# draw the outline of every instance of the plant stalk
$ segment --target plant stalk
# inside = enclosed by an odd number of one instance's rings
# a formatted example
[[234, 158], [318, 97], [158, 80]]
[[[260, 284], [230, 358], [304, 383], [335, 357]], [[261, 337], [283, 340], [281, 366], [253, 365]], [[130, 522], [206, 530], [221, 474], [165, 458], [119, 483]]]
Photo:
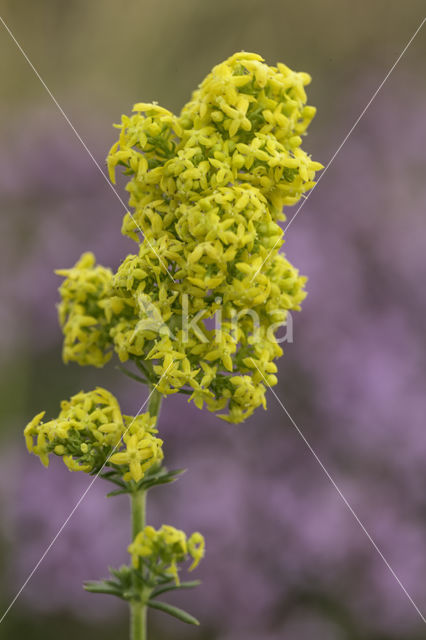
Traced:
[[156, 416], [157, 422], [159, 415], [161, 406], [162, 398], [162, 394], [154, 387], [151, 391], [148, 404], [148, 411], [152, 417]]
[[[130, 624], [130, 640], [147, 640], [147, 609], [146, 605], [138, 601], [132, 601], [130, 605], [130, 613], [131, 617]], [[134, 540], [137, 534], [145, 527], [146, 511], [146, 491], [142, 490], [131, 494], [132, 534], [132, 540]], [[137, 582], [134, 586], [140, 591], [140, 586]]]
[[[147, 640], [147, 607], [144, 602], [134, 601], [130, 603], [131, 615], [130, 628], [130, 640]], [[146, 522], [146, 490], [140, 490], [131, 494], [131, 518], [132, 540], [134, 540], [138, 533], [144, 529]], [[158, 420], [162, 398], [162, 396], [154, 387], [151, 391], [148, 406], [148, 411], [150, 415]], [[139, 584], [135, 584], [142, 597], [144, 595]]]

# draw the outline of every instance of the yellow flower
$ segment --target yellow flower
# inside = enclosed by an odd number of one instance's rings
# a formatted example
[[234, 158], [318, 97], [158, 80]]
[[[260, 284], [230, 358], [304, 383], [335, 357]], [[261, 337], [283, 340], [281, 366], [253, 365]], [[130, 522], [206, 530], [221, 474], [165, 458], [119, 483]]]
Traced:
[[[138, 103], [130, 116], [124, 116], [118, 126], [119, 136], [110, 151], [107, 161], [112, 181], [118, 164], [128, 176], [129, 210], [123, 218], [122, 232], [139, 243], [137, 254], [127, 256], [113, 275], [110, 270], [95, 264], [94, 255], [85, 253], [73, 269], [58, 272], [67, 278], [61, 286], [60, 320], [64, 333], [64, 360], [103, 366], [114, 350], [122, 362], [131, 359], [145, 361], [160, 393], [167, 395], [185, 389], [198, 407], [221, 413], [219, 417], [234, 422], [245, 420], [259, 405], [265, 406], [265, 384], [275, 384], [276, 378], [269, 366], [283, 353], [277, 339], [278, 327], [287, 321], [289, 311], [298, 310], [305, 295], [305, 280], [280, 252], [284, 238], [278, 221], [286, 219], [282, 208], [293, 205], [315, 184], [315, 173], [323, 167], [301, 148], [302, 138], [315, 114], [315, 108], [307, 105], [305, 89], [311, 78], [280, 63], [269, 67], [257, 53], [238, 52], [212, 69], [178, 116], [156, 104]], [[139, 441], [132, 438], [126, 445], [129, 466], [132, 454], [132, 478], [141, 477], [143, 463], [138, 462]]]
[[48, 466], [50, 452], [61, 457], [68, 468], [73, 471], [80, 470], [91, 473], [99, 470], [105, 463], [112, 449], [119, 444], [124, 430], [123, 418], [117, 401], [113, 395], [104, 389], [98, 387], [93, 391], [85, 393], [81, 392], [75, 395], [68, 401], [62, 401], [61, 410], [57, 418], [46, 422], [42, 422], [45, 412], [40, 413], [26, 426], [24, 433], [28, 450], [39, 457], [44, 466]]
[[[48, 449], [46, 435], [40, 424], [45, 414], [45, 410], [36, 415], [24, 429], [24, 434], [27, 448], [30, 453], [33, 453], [39, 457], [43, 465], [47, 467], [49, 463], [48, 454]], [[33, 441], [35, 437], [37, 441]]]
[[85, 393], [81, 392], [61, 404], [61, 411], [57, 418], [46, 423], [42, 421], [45, 412], [38, 413], [24, 430], [25, 438], [28, 450], [38, 456], [44, 465], [48, 466], [50, 453], [60, 456], [71, 471], [97, 472], [106, 464], [117, 465], [125, 481], [140, 481], [148, 469], [161, 463], [163, 459], [162, 440], [156, 436], [155, 419], [149, 413], [141, 414], [135, 417], [122, 415], [119, 405], [115, 397], [106, 390], [99, 387], [93, 391]]
[[205, 554], [205, 541], [203, 536], [198, 532], [194, 532], [188, 540], [188, 552], [193, 559], [193, 561], [188, 570], [191, 571], [196, 568], [201, 560]]
[[93, 365], [99, 367], [103, 366], [111, 357], [111, 348], [105, 312], [102, 305], [109, 298], [112, 279], [112, 271], [101, 266], [95, 266], [95, 258], [92, 253], [88, 252], [83, 255], [73, 268], [56, 270], [56, 274], [66, 277], [59, 290], [62, 300], [58, 307], [59, 320], [64, 332], [63, 357], [64, 362], [74, 361], [82, 365]]
[[205, 544], [203, 536], [197, 532], [192, 534], [188, 540], [184, 532], [169, 525], [163, 525], [160, 529], [156, 530], [151, 526], [146, 526], [142, 531], [138, 533], [133, 542], [129, 545], [128, 550], [132, 557], [133, 567], [138, 569], [141, 559], [148, 563], [148, 567], [157, 575], [161, 574], [165, 577], [173, 577], [176, 583], [179, 584], [178, 565], [190, 557], [194, 560], [188, 570], [193, 570], [204, 556]]
[[152, 467], [160, 463], [164, 457], [162, 447], [163, 441], [154, 435], [157, 431], [153, 428], [156, 420], [147, 413], [134, 418], [125, 415], [125, 421], [128, 426], [123, 438], [126, 449], [113, 454], [109, 461], [114, 464], [129, 470], [123, 473], [124, 469], [122, 471], [124, 480], [128, 481], [132, 479], [137, 483], [143, 478], [146, 471]]

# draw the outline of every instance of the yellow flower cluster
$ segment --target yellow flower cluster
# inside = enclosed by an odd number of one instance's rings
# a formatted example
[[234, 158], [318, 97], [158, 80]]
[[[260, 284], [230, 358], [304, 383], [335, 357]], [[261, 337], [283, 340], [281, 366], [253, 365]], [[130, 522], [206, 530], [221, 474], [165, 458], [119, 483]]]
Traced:
[[114, 453], [110, 458], [110, 463], [117, 465], [122, 469], [122, 474], [125, 481], [133, 480], [138, 483], [143, 477], [146, 471], [155, 465], [160, 464], [164, 457], [162, 447], [163, 441], [154, 435], [159, 431], [155, 428], [156, 418], [147, 413], [133, 418], [129, 416], [124, 416], [125, 432], [123, 436], [124, 450]]
[[90, 473], [98, 473], [107, 462], [118, 465], [125, 481], [133, 480], [137, 483], [149, 468], [159, 463], [163, 459], [162, 440], [156, 437], [155, 420], [149, 413], [134, 417], [122, 415], [118, 402], [114, 396], [103, 388], [98, 387], [89, 393], [80, 392], [67, 401], [61, 402], [61, 410], [57, 418], [43, 423], [44, 412], [38, 413], [26, 427], [24, 433], [28, 451], [38, 456], [44, 466], [48, 466], [51, 452], [61, 457], [68, 468], [73, 471], [81, 470]]
[[205, 550], [205, 544], [204, 537], [196, 531], [188, 539], [184, 532], [168, 525], [163, 525], [160, 529], [156, 530], [151, 526], [147, 526], [137, 534], [133, 542], [129, 545], [128, 550], [132, 557], [132, 564], [137, 570], [141, 559], [147, 563], [150, 570], [157, 574], [165, 574], [174, 578], [177, 584], [179, 584], [177, 564], [185, 561], [190, 556], [193, 561], [188, 570], [193, 571], [204, 556]]
[[109, 299], [112, 280], [112, 274], [111, 270], [101, 266], [95, 266], [95, 257], [89, 252], [82, 255], [74, 268], [57, 270], [56, 273], [66, 278], [59, 290], [62, 300], [58, 307], [59, 320], [64, 332], [63, 356], [64, 362], [74, 361], [82, 365], [88, 364], [101, 367], [110, 359], [108, 330], [106, 328], [105, 314], [98, 304]]
[[73, 269], [60, 272], [67, 277], [61, 288], [60, 318], [65, 333], [64, 358], [84, 364], [103, 365], [114, 350], [123, 362], [130, 358], [147, 362], [162, 395], [187, 389], [198, 408], [205, 406], [230, 422], [242, 422], [260, 405], [265, 406], [265, 384], [276, 384], [274, 360], [283, 353], [275, 334], [290, 310], [299, 310], [306, 281], [279, 251], [284, 239], [277, 220], [285, 219], [282, 206], [295, 204], [304, 192], [312, 188], [316, 171], [322, 167], [300, 148], [302, 137], [316, 111], [306, 104], [305, 86], [311, 81], [307, 74], [294, 72], [281, 63], [271, 68], [257, 55], [241, 51], [213, 69], [177, 116], [156, 104], [135, 104], [133, 116], [123, 116], [118, 139], [107, 158], [112, 181], [117, 164], [130, 176], [127, 187], [132, 214], [126, 213], [121, 231], [139, 243], [138, 253], [127, 257], [114, 275], [107, 269], [95, 265], [94, 256], [86, 253]]

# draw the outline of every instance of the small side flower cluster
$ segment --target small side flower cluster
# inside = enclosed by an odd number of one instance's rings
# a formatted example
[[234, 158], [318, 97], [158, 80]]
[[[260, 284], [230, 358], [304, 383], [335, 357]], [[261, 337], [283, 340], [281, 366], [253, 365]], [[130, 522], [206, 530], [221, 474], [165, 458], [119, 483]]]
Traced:
[[92, 253], [88, 252], [82, 255], [73, 269], [57, 269], [56, 273], [66, 278], [60, 288], [61, 302], [58, 307], [59, 320], [64, 332], [63, 357], [64, 362], [74, 361], [81, 365], [90, 365], [101, 367], [109, 360], [112, 354], [109, 349], [108, 329], [105, 314], [97, 304], [110, 300], [112, 277], [112, 273], [110, 269], [100, 266], [95, 266], [95, 259]]
[[49, 455], [54, 454], [61, 457], [68, 468], [72, 471], [83, 471], [91, 474], [98, 473], [106, 464], [116, 466], [126, 483], [132, 480], [139, 482], [150, 468], [158, 465], [163, 460], [162, 441], [156, 436], [155, 419], [147, 413], [135, 417], [123, 416], [117, 400], [110, 392], [98, 387], [89, 393], [80, 392], [67, 401], [61, 402], [61, 410], [57, 418], [43, 423], [44, 412], [38, 413], [26, 427], [24, 433], [28, 451], [38, 456], [43, 464], [47, 467], [49, 463]]
[[178, 565], [182, 563], [191, 557], [193, 561], [188, 570], [191, 571], [196, 568], [204, 556], [205, 546], [204, 537], [196, 531], [188, 539], [184, 532], [168, 525], [164, 525], [157, 530], [151, 526], [147, 526], [140, 532], [129, 546], [128, 550], [132, 557], [132, 564], [135, 569], [139, 569], [141, 561], [148, 567], [149, 571], [157, 581], [158, 577], [167, 578], [172, 577], [179, 586]]
[[130, 178], [127, 187], [132, 214], [126, 213], [121, 231], [139, 244], [138, 252], [125, 258], [116, 273], [95, 264], [95, 256], [86, 253], [73, 269], [57, 272], [67, 277], [61, 288], [60, 320], [65, 334], [64, 359], [102, 367], [114, 350], [123, 362], [130, 359], [146, 363], [159, 392], [166, 396], [184, 389], [199, 408], [205, 406], [229, 422], [241, 422], [265, 401], [266, 385], [276, 384], [276, 358], [283, 354], [276, 335], [291, 310], [298, 310], [305, 295], [305, 280], [279, 251], [283, 243], [283, 233], [277, 222], [284, 219], [283, 206], [295, 204], [314, 184], [315, 172], [323, 167], [301, 149], [302, 138], [316, 110], [306, 104], [305, 86], [311, 81], [307, 73], [296, 73], [282, 64], [270, 68], [258, 54], [239, 52], [214, 68], [197, 89], [178, 117], [156, 104], [137, 103], [131, 116], [122, 116], [119, 138], [107, 158], [112, 182], [118, 164]]

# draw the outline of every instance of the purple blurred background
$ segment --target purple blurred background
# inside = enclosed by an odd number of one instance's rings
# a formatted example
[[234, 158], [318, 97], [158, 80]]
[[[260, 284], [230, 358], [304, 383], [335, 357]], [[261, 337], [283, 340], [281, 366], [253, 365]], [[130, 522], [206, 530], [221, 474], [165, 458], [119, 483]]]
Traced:
[[[426, 47], [424, 32], [420, 33], [287, 232], [285, 252], [310, 280], [302, 313], [294, 316], [294, 342], [285, 346], [276, 392], [422, 612], [426, 614], [426, 358], [424, 320], [426, 309], [426, 186], [426, 92], [422, 70]], [[203, 621], [197, 630], [151, 615], [151, 639], [261, 640], [376, 640], [425, 637], [425, 625], [271, 392], [266, 413], [261, 410], [243, 426], [230, 426], [174, 396], [165, 402], [160, 421], [169, 466], [189, 468], [179, 483], [150, 493], [149, 520], [205, 533], [208, 553], [198, 572], [204, 586], [174, 598]], [[120, 236], [122, 207], [4, 29], [0, 26], [0, 68], [2, 87], [0, 138], [0, 352], [0, 569], [0, 617], [90, 482], [85, 475], [71, 474], [58, 462], [47, 471], [25, 451], [22, 430], [27, 421], [44, 407], [54, 416], [61, 399], [98, 384], [113, 390], [128, 414], [137, 411], [147, 392], [121, 375], [111, 364], [102, 371], [61, 365], [61, 335], [55, 309], [59, 280], [52, 270], [72, 265], [84, 250], [93, 250], [101, 263], [114, 267], [135, 245]], [[218, 62], [240, 48], [261, 53], [269, 64], [279, 61], [314, 75], [308, 101], [319, 108], [303, 147], [326, 165], [421, 20], [424, 3], [379, 2], [358, 6], [345, 2], [267, 2], [129, 2], [122, 6], [111, 1], [25, 4], [1, 1], [1, 13], [101, 166], [116, 134], [111, 126], [135, 101], [155, 101], [177, 112], [204, 75]], [[106, 597], [83, 593], [81, 581], [106, 576], [108, 566], [126, 561], [129, 527], [127, 498], [106, 499], [102, 481], [97, 481], [2, 624], [5, 637], [32, 640], [58, 638], [127, 637], [127, 606]]]

